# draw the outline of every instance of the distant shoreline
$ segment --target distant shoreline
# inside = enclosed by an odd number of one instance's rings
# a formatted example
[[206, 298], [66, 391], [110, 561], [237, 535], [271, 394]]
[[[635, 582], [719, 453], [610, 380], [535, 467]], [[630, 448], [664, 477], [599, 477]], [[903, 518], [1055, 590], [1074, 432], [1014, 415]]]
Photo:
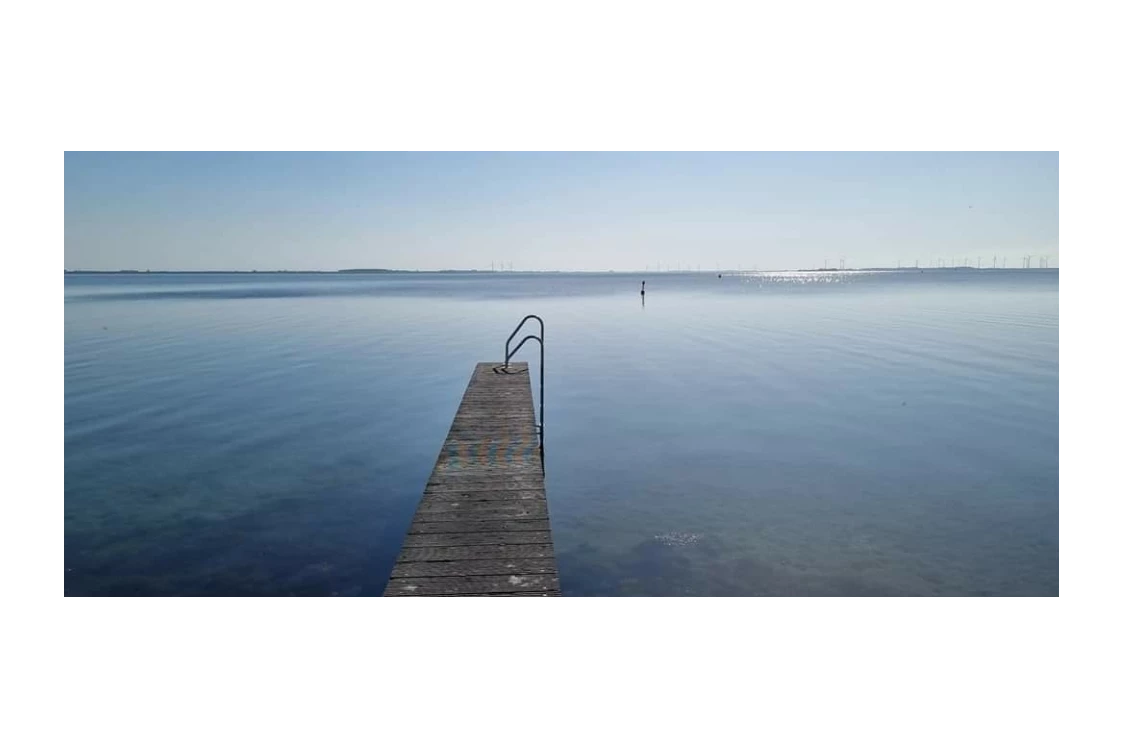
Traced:
[[952, 266], [935, 268], [876, 267], [862, 268], [804, 268], [793, 270], [763, 270], [759, 271], [719, 270], [694, 271], [638, 270], [532, 270], [508, 271], [447, 269], [433, 270], [350, 269], [330, 270], [154, 270], [64, 270], [64, 275], [228, 275], [233, 274], [256, 275], [272, 275], [279, 274], [296, 275], [317, 274], [328, 275], [351, 274], [478, 274], [495, 275], [518, 274], [584, 274], [659, 275], [745, 275], [757, 273], [793, 272], [806, 273], [849, 273], [879, 271], [906, 272], [922, 272], [975, 271], [979, 272], [1024, 270], [1047, 271], [1058, 271], [1058, 267], [1044, 268], [1000, 268], [965, 266]]
[[[135, 270], [131, 269], [111, 270], [63, 270], [66, 275], [100, 275], [109, 274], [169, 275], [264, 274], [424, 274], [482, 273], [487, 274], [515, 271], [464, 270], [454, 269], [430, 270], [403, 270], [354, 268], [335, 270], [154, 270]], [[554, 273], [566, 271], [516, 271], [520, 272], [535, 272]]]

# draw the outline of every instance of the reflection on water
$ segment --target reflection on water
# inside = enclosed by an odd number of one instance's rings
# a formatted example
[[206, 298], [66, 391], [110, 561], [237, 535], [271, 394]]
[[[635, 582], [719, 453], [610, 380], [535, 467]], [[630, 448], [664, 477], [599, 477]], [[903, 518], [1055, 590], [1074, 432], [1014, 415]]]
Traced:
[[526, 313], [540, 314], [547, 323], [548, 496], [564, 594], [721, 595], [1058, 594], [1058, 275], [1043, 271], [687, 275], [567, 274], [118, 276], [66, 277], [66, 590], [68, 594], [379, 594], [475, 362], [500, 359], [507, 334]]

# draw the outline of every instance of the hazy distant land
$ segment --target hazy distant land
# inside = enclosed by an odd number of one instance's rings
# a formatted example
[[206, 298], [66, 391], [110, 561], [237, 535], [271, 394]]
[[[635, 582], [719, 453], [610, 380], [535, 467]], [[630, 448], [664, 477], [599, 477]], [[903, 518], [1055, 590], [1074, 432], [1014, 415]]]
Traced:
[[[65, 274], [165, 274], [188, 275], [213, 274], [328, 274], [399, 274], [406, 273], [410, 274], [425, 273], [476, 273], [509, 272], [506, 271], [445, 269], [437, 270], [402, 270], [375, 268], [349, 268], [336, 270], [142, 270], [130, 269], [108, 270], [84, 270], [80, 269], [64, 270]], [[558, 271], [537, 271], [541, 272], [560, 272]]]
[[975, 271], [1035, 269], [1058, 270], [1056, 267], [1012, 268], [960, 265], [937, 267], [898, 267], [812, 268], [760, 270], [735, 270], [731, 269], [711, 270], [591, 270], [572, 271], [552, 270], [511, 270], [465, 269], [409, 270], [374, 268], [353, 268], [334, 270], [138, 270], [134, 269], [100, 270], [66, 269], [64, 273], [68, 275], [116, 275], [127, 274], [170, 275], [287, 274], [323, 274], [327, 275], [346, 274], [489, 274], [524, 273], [548, 274], [571, 273], [575, 274], [594, 273], [649, 274], [655, 275], [670, 274], [726, 274], [731, 275], [755, 273], [796, 272], [819, 272], [844, 273], [881, 271], [906, 272], [928, 272], [970, 270]]

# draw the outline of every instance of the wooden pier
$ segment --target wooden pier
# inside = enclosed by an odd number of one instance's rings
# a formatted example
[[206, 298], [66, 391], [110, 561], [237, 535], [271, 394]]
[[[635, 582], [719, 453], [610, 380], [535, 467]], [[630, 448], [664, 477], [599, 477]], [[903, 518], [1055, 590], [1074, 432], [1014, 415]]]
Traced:
[[505, 372], [502, 363], [485, 362], [477, 364], [411, 524], [384, 595], [389, 596], [558, 596], [560, 592], [546, 502], [543, 463], [539, 447], [528, 366], [525, 362], [511, 362]]

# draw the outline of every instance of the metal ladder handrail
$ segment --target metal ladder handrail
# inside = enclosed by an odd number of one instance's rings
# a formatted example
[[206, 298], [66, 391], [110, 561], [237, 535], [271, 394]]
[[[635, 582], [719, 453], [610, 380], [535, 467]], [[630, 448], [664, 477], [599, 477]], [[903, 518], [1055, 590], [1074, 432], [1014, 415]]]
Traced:
[[[540, 403], [539, 422], [537, 426], [540, 448], [544, 446], [544, 322], [539, 316], [531, 314], [524, 317], [506, 341], [503, 370], [507, 370], [511, 357], [529, 340], [537, 340], [540, 345], [540, 387], [539, 391]], [[530, 318], [538, 321], [540, 326], [540, 332], [539, 336], [527, 335], [515, 346], [514, 350], [510, 350], [510, 343]]]

